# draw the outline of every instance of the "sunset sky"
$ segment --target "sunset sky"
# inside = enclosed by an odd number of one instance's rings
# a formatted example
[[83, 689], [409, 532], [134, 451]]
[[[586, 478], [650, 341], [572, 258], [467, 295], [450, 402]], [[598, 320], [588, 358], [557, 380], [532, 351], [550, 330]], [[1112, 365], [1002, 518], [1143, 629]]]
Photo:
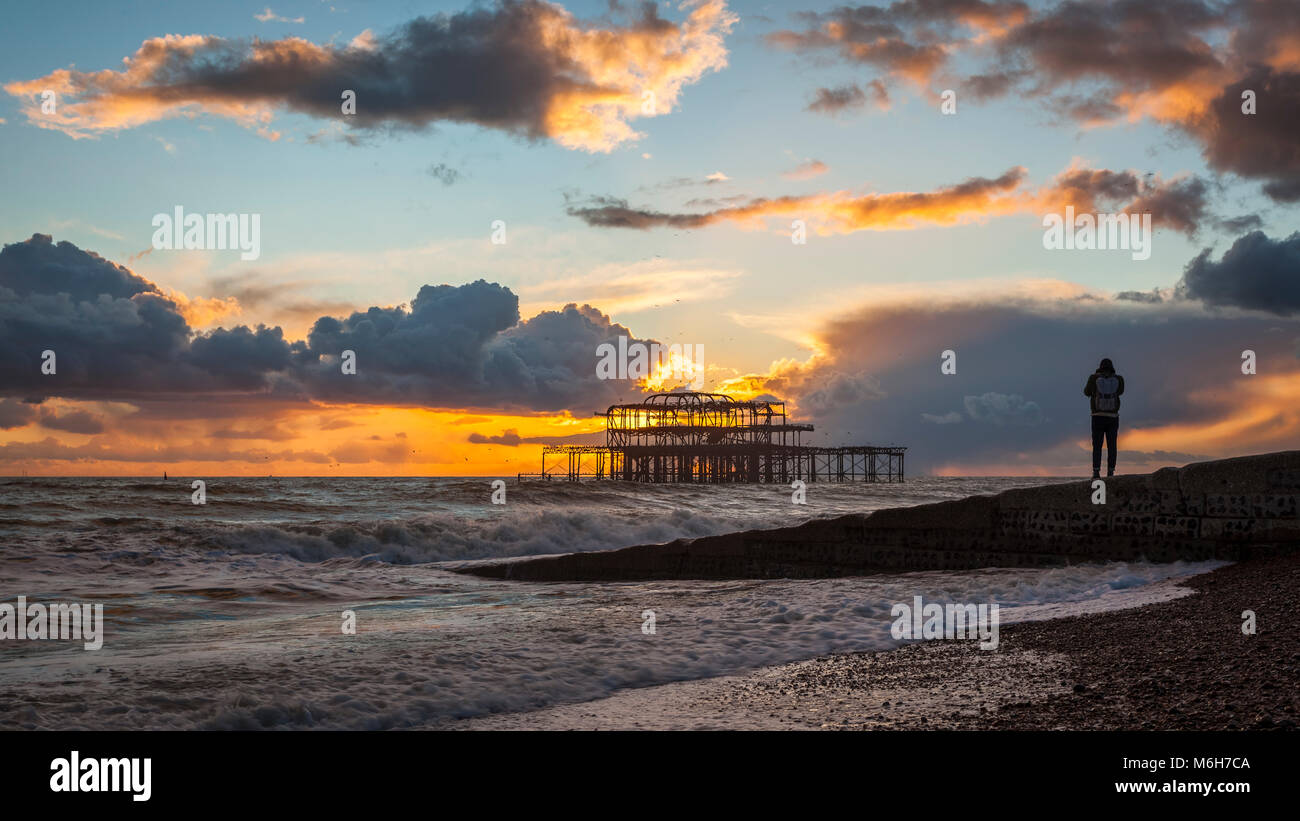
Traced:
[[[1127, 380], [1120, 433], [1121, 472], [1300, 446], [1300, 4], [1294, 2], [903, 0], [890, 4], [529, 2], [51, 2], [3, 10], [0, 46], [0, 475], [507, 475], [539, 469], [541, 444], [592, 441], [606, 405], [640, 398], [648, 386], [596, 378], [596, 347], [618, 337], [703, 346], [707, 389], [784, 399], [818, 444], [907, 444], [909, 473], [1070, 475], [1088, 469], [1086, 376], [1108, 355]], [[1042, 218], [1069, 206], [1082, 213], [1151, 213], [1155, 234], [1149, 260], [1122, 250], [1046, 250]], [[245, 261], [238, 250], [156, 250], [154, 215], [185, 213], [260, 214], [260, 257]], [[357, 374], [342, 375], [337, 356], [356, 350]], [[942, 351], [957, 352], [957, 374], [940, 374]], [[1242, 374], [1242, 351], [1256, 352], [1256, 374]], [[41, 373], [44, 350], [56, 351], [57, 372]], [[343, 91], [355, 91], [355, 115], [341, 112]], [[807, 226], [806, 244], [791, 242], [795, 220]]]

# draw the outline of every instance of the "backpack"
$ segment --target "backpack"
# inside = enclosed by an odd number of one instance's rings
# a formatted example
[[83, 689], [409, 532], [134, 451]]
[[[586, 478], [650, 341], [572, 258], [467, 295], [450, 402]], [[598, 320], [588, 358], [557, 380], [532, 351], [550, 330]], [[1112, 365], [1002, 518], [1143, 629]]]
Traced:
[[1101, 412], [1116, 412], [1119, 404], [1118, 394], [1119, 386], [1119, 378], [1113, 374], [1108, 375], [1099, 375], [1095, 382], [1095, 410]]

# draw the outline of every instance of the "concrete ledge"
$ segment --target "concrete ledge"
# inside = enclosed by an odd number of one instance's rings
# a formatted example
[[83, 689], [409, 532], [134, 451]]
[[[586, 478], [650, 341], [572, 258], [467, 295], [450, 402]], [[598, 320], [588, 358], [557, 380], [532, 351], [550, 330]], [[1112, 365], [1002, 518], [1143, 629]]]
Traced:
[[789, 528], [758, 530], [607, 551], [568, 554], [463, 567], [458, 572], [490, 577], [535, 581], [571, 581], [752, 578], [816, 578], [918, 570], [1053, 566], [1083, 561], [1148, 559], [1154, 561], [1235, 559], [1300, 548], [1300, 450], [1200, 463], [1107, 480], [1105, 505], [1093, 504], [1091, 480], [1011, 490], [999, 494], [815, 521]]

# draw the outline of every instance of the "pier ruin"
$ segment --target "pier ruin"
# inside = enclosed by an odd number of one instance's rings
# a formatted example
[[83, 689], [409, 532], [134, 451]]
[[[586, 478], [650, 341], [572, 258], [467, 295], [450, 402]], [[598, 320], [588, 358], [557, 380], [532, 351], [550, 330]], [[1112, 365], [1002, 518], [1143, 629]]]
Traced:
[[813, 432], [813, 425], [789, 421], [784, 402], [758, 399], [742, 401], [723, 394], [696, 392], [657, 393], [638, 403], [614, 405], [595, 415], [606, 417], [606, 441], [604, 445], [548, 445], [543, 448], [541, 473], [519, 473], [518, 479], [613, 480], [652, 482], [745, 483], [807, 481], [903, 482], [905, 447], [856, 446], [822, 447], [803, 444], [801, 434]]

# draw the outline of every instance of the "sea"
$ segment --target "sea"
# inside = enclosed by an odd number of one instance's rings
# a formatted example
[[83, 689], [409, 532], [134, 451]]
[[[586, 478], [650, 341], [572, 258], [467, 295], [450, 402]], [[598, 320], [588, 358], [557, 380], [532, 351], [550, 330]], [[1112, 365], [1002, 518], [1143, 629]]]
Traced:
[[671, 485], [506, 481], [504, 504], [494, 504], [492, 478], [204, 478], [204, 504], [195, 504], [193, 478], [0, 478], [0, 602], [103, 604], [103, 645], [94, 651], [73, 640], [0, 639], [0, 729], [440, 729], [469, 718], [600, 699], [620, 690], [738, 673], [832, 653], [888, 650], [901, 644], [889, 633], [894, 602], [999, 603], [1002, 623], [1132, 607], [1187, 594], [1177, 581], [1223, 564], [1115, 562], [1053, 568], [903, 573], [841, 579], [537, 583], [484, 579], [454, 571], [472, 561], [620, 548], [940, 501], [1060, 481], [1048, 478], [915, 478], [899, 484], [811, 483], [802, 506], [785, 485]]

